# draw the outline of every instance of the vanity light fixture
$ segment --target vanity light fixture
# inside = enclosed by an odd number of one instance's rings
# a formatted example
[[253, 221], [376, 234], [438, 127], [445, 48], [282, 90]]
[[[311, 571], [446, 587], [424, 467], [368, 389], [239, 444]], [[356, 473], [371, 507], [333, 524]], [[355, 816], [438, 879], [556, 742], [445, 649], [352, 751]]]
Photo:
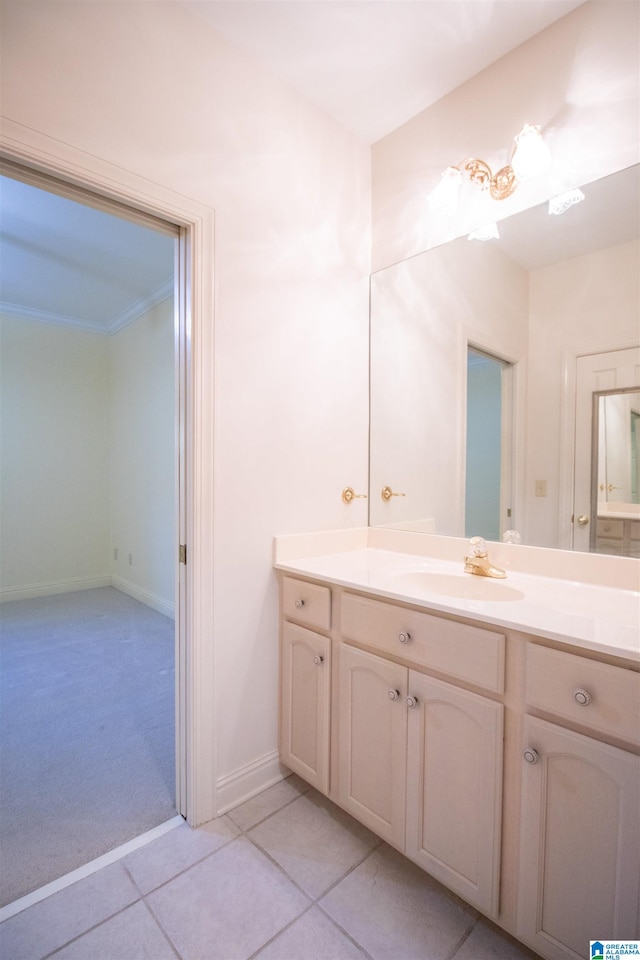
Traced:
[[456, 213], [463, 173], [483, 190], [487, 190], [494, 200], [503, 200], [510, 196], [515, 190], [519, 182], [548, 170], [551, 162], [549, 150], [540, 133], [540, 127], [526, 124], [515, 138], [511, 162], [494, 173], [485, 161], [475, 158], [469, 158], [458, 166], [450, 166], [443, 172], [439, 184], [429, 196], [429, 205], [434, 212], [449, 215]]
[[578, 188], [576, 188], [550, 199], [549, 204], [548, 211], [550, 215], [561, 215], [573, 205], [578, 203], [585, 199], [584, 193]]

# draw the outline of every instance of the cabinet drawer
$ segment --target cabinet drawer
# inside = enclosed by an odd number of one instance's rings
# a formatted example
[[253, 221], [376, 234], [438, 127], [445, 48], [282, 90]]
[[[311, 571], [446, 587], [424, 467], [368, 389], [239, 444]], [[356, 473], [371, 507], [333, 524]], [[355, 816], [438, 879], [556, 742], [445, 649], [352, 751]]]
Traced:
[[403, 608], [351, 594], [345, 593], [342, 598], [340, 631], [345, 638], [362, 643], [385, 653], [399, 656], [418, 665], [427, 667], [498, 693], [504, 692], [504, 635], [448, 620], [422, 612]]
[[284, 616], [325, 631], [329, 631], [331, 624], [331, 592], [328, 587], [311, 583], [286, 576], [283, 578], [282, 595], [282, 611]]
[[596, 532], [598, 537], [622, 539], [624, 531], [624, 522], [620, 519], [609, 519], [597, 518]]
[[[526, 701], [529, 705], [634, 743], [640, 743], [640, 673], [529, 643], [526, 656]], [[586, 698], [579, 691], [587, 692]]]
[[640, 540], [640, 520], [630, 520], [629, 523], [629, 535], [631, 540]]

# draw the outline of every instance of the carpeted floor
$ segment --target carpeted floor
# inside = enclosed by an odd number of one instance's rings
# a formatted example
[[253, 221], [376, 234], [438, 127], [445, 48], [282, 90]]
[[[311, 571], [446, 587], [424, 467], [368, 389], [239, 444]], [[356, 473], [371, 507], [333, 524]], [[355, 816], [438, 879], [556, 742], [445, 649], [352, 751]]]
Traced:
[[175, 815], [174, 760], [174, 622], [112, 587], [86, 591], [5, 603], [0, 608], [0, 905], [4, 905], [86, 863]]

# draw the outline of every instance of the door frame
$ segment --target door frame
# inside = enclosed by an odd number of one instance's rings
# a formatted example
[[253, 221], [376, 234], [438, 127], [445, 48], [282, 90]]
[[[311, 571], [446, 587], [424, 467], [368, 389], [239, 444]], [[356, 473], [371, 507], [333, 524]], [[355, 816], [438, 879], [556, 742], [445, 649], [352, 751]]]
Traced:
[[213, 536], [214, 387], [214, 210], [130, 172], [3, 117], [0, 157], [45, 177], [49, 177], [133, 209], [178, 226], [180, 231], [176, 284], [179, 341], [177, 353], [179, 402], [181, 406], [179, 444], [185, 448], [183, 509], [179, 510], [180, 541], [187, 544], [187, 565], [178, 564], [176, 614], [178, 641], [176, 692], [177, 799], [179, 812], [195, 827], [217, 816], [215, 730], [213, 612], [214, 553]]

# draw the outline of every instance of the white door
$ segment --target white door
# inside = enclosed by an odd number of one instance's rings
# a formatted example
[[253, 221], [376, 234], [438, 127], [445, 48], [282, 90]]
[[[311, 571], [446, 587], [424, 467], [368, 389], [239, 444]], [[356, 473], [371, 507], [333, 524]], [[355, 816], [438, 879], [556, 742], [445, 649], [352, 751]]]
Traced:
[[595, 520], [595, 504], [591, 505], [592, 477], [593, 394], [599, 392], [640, 386], [640, 347], [599, 354], [578, 357], [576, 363], [576, 392], [575, 447], [573, 503], [573, 549], [588, 552], [590, 548], [591, 527]]

